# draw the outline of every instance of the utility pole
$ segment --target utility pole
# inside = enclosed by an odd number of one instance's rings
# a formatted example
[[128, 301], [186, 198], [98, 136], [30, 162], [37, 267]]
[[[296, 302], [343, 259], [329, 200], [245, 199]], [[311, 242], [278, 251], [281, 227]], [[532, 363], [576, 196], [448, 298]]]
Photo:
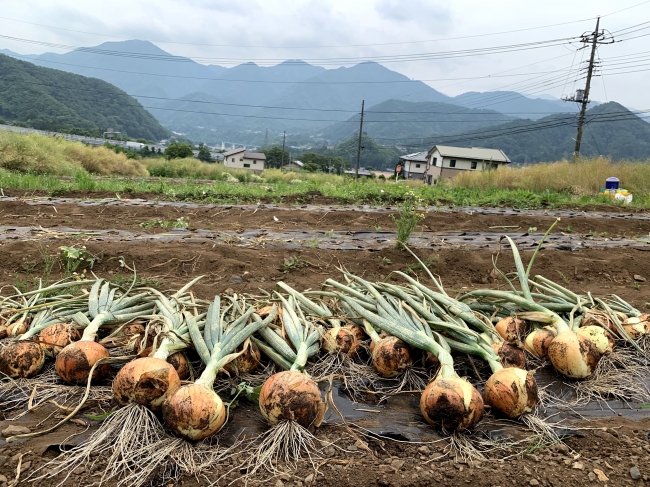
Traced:
[[598, 17], [595, 30], [590, 34], [587, 35], [583, 34], [581, 42], [585, 44], [584, 49], [591, 43], [591, 53], [587, 73], [585, 90], [577, 90], [576, 94], [562, 99], [565, 101], [570, 101], [578, 103], [581, 105], [580, 113], [578, 119], [578, 127], [574, 151], [573, 162], [576, 162], [580, 154], [581, 142], [585, 121], [586, 110], [590, 101], [589, 99], [591, 82], [594, 69], [594, 64], [595, 56], [598, 44], [603, 44], [614, 43], [613, 39], [607, 42], [602, 42], [605, 37], [605, 32], [599, 30], [600, 17]]
[[281, 170], [283, 169], [284, 157], [285, 148], [286, 136], [286, 131], [284, 131], [283, 136], [282, 157], [281, 155]]
[[264, 145], [265, 147], [268, 146], [268, 129], [267, 127], [265, 134], [265, 138]]
[[362, 134], [363, 128], [364, 112], [365, 100], [362, 100], [361, 114], [360, 119], [360, 125], [358, 141], [357, 155], [356, 166], [356, 179], [360, 178], [359, 177], [360, 155], [361, 150]]

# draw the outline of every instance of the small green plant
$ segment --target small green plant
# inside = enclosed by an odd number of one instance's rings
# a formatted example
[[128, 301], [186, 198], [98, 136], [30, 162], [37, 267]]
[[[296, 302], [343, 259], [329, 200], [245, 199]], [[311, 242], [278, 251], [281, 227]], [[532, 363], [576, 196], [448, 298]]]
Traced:
[[565, 284], [569, 284], [570, 282], [568, 278], [564, 273], [559, 270], [556, 271], [561, 278], [564, 282]]
[[307, 261], [303, 261], [300, 255], [295, 255], [288, 258], [285, 258], [283, 263], [280, 268], [284, 273], [288, 273], [294, 270], [309, 266], [311, 264]]
[[532, 233], [537, 231], [537, 227], [529, 227], [528, 229], [528, 233]]
[[374, 228], [376, 229], [374, 230], [378, 232], [382, 231], [382, 227], [380, 226], [375, 226]]
[[384, 257], [381, 257], [381, 263], [385, 265], [387, 265], [392, 264], [392, 260], [388, 258]]
[[319, 244], [319, 242], [318, 238], [314, 238], [313, 240], [309, 241], [309, 247], [313, 248], [317, 248]]
[[634, 281], [632, 285], [632, 287], [636, 290], [640, 290], [640, 284], [638, 282]]
[[397, 243], [396, 245], [398, 249], [403, 249], [413, 231], [414, 231], [418, 223], [424, 219], [424, 214], [418, 212], [420, 208], [424, 203], [421, 197], [417, 195], [412, 190], [405, 193], [404, 198], [399, 208], [399, 216], [390, 215], [397, 226]]
[[99, 258], [86, 250], [86, 246], [79, 247], [71, 246], [73, 247], [61, 246], [61, 258], [63, 265], [64, 276], [69, 277], [76, 274], [79, 269], [85, 274], [88, 269], [92, 269], [95, 263]]
[[158, 218], [154, 218], [154, 219], [144, 222], [142, 222], [138, 225], [142, 228], [146, 228], [146, 229], [158, 227], [163, 228], [167, 228], [171, 226], [171, 222], [163, 220]]
[[31, 261], [28, 257], [24, 257], [23, 259], [23, 263], [22, 267], [25, 274], [32, 274], [37, 265], [37, 263], [33, 261]]
[[569, 225], [561, 230], [563, 230], [563, 231], [567, 233], [571, 233], [573, 229], [574, 228], [570, 225]]
[[428, 268], [439, 260], [439, 256], [435, 254], [435, 256], [427, 258], [422, 263], [415, 263], [407, 265], [405, 269], [405, 273], [409, 274], [409, 273], [419, 277], [421, 273], [424, 269], [424, 267]]
[[330, 237], [336, 236], [335, 235], [335, 234], [334, 230], [330, 230], [325, 232], [325, 236]]
[[44, 282], [49, 282], [54, 266], [57, 262], [57, 256], [51, 253], [49, 247], [48, 246], [39, 248], [39, 252], [44, 264], [44, 268], [42, 278]]
[[175, 222], [174, 221], [173, 228], [178, 229], [186, 229], [189, 227], [190, 223], [188, 218], [186, 217], [180, 217]]

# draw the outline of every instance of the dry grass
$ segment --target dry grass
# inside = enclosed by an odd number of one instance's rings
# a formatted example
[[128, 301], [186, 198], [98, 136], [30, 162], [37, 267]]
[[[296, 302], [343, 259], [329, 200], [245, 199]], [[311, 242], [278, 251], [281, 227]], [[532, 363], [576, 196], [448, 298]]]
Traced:
[[138, 161], [128, 159], [124, 154], [118, 154], [104, 147], [90, 147], [79, 142], [72, 142], [61, 138], [44, 136], [36, 134], [25, 135], [8, 132], [0, 132], [0, 168], [25, 173], [61, 175], [73, 175], [82, 169], [90, 173], [102, 175], [142, 176], [148, 176], [146, 168]]
[[621, 182], [621, 186], [633, 193], [650, 193], [650, 161], [642, 162], [620, 162], [614, 163], [609, 159], [601, 157], [589, 159], [581, 159], [575, 164], [567, 160], [551, 163], [543, 163], [517, 168], [500, 168], [496, 171], [474, 172], [466, 171], [453, 178], [452, 185], [471, 189], [486, 190], [495, 188], [502, 189], [522, 189], [540, 192], [547, 191], [565, 192], [580, 196], [598, 193], [605, 183], [607, 177], [618, 177]]

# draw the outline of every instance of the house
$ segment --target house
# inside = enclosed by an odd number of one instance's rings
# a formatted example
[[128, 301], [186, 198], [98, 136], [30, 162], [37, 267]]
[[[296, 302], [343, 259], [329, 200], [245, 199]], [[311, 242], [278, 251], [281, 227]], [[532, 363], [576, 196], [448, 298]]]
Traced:
[[[374, 177], [374, 172], [372, 172], [363, 168], [360, 168], [358, 174], [361, 177], [366, 177], [371, 178], [369, 177]], [[344, 174], [349, 175], [356, 177], [356, 168], [354, 169], [345, 171]]]
[[225, 167], [237, 169], [249, 169], [255, 171], [263, 171], [264, 169], [266, 158], [265, 154], [261, 153], [249, 152], [242, 148], [240, 149], [234, 149], [223, 153]]
[[303, 169], [304, 167], [304, 163], [300, 161], [296, 160], [295, 160], [288, 163], [284, 164], [283, 169], [290, 170], [299, 169]]
[[427, 169], [427, 160], [428, 162], [427, 152], [419, 152], [402, 156], [399, 160], [399, 165], [401, 166], [401, 170], [397, 176], [401, 179], [424, 179], [424, 174]]
[[504, 152], [498, 149], [476, 148], [465, 148], [439, 145], [433, 147], [427, 154], [427, 168], [424, 176], [427, 184], [434, 184], [439, 180], [452, 178], [462, 171], [487, 170], [496, 169], [511, 162]]

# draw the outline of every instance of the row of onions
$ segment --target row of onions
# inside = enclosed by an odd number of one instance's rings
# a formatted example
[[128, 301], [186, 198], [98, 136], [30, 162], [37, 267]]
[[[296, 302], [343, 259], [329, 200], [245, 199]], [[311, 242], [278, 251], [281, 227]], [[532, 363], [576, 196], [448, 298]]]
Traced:
[[[509, 291], [477, 289], [456, 298], [449, 296], [439, 281], [432, 276], [434, 290], [406, 274], [395, 273], [400, 284], [369, 281], [344, 272], [344, 282], [328, 279], [321, 290], [302, 293], [281, 282], [273, 294], [263, 298], [217, 297], [210, 302], [195, 299], [190, 290], [200, 277], [169, 296], [156, 290], [133, 285], [127, 290], [102, 280], [58, 283], [28, 294], [16, 294], [0, 299], [1, 328], [7, 335], [0, 343], [0, 372], [13, 379], [37, 377], [48, 357], [55, 360], [55, 371], [66, 384], [89, 384], [107, 380], [115, 366], [109, 359], [116, 344], [124, 363], [112, 380], [114, 399], [121, 407], [135, 404], [160, 414], [171, 431], [187, 440], [200, 440], [218, 432], [228, 420], [229, 408], [213, 388], [219, 377], [241, 375], [255, 370], [263, 354], [279, 371], [265, 380], [258, 394], [261, 414], [272, 427], [291, 421], [305, 428], [321, 425], [326, 413], [318, 384], [309, 376], [307, 365], [334, 354], [358, 361], [365, 343], [376, 375], [390, 380], [412, 369], [416, 355], [423, 356], [433, 378], [421, 393], [420, 410], [427, 423], [450, 432], [474, 427], [484, 415], [485, 405], [497, 416], [515, 419], [533, 411], [539, 399], [533, 372], [526, 370], [526, 351], [540, 359], [548, 359], [557, 372], [570, 379], [586, 379], [594, 372], [602, 355], [611, 353], [619, 338], [644, 355], [643, 342], [650, 334], [650, 319], [617, 296], [602, 298], [577, 294], [542, 276], [530, 277], [530, 265], [526, 269], [512, 240], [518, 282], [503, 274]], [[458, 375], [454, 357], [471, 355], [489, 366], [491, 374], [484, 383], [472, 382]], [[200, 373], [192, 382], [188, 355], [200, 358]]]

